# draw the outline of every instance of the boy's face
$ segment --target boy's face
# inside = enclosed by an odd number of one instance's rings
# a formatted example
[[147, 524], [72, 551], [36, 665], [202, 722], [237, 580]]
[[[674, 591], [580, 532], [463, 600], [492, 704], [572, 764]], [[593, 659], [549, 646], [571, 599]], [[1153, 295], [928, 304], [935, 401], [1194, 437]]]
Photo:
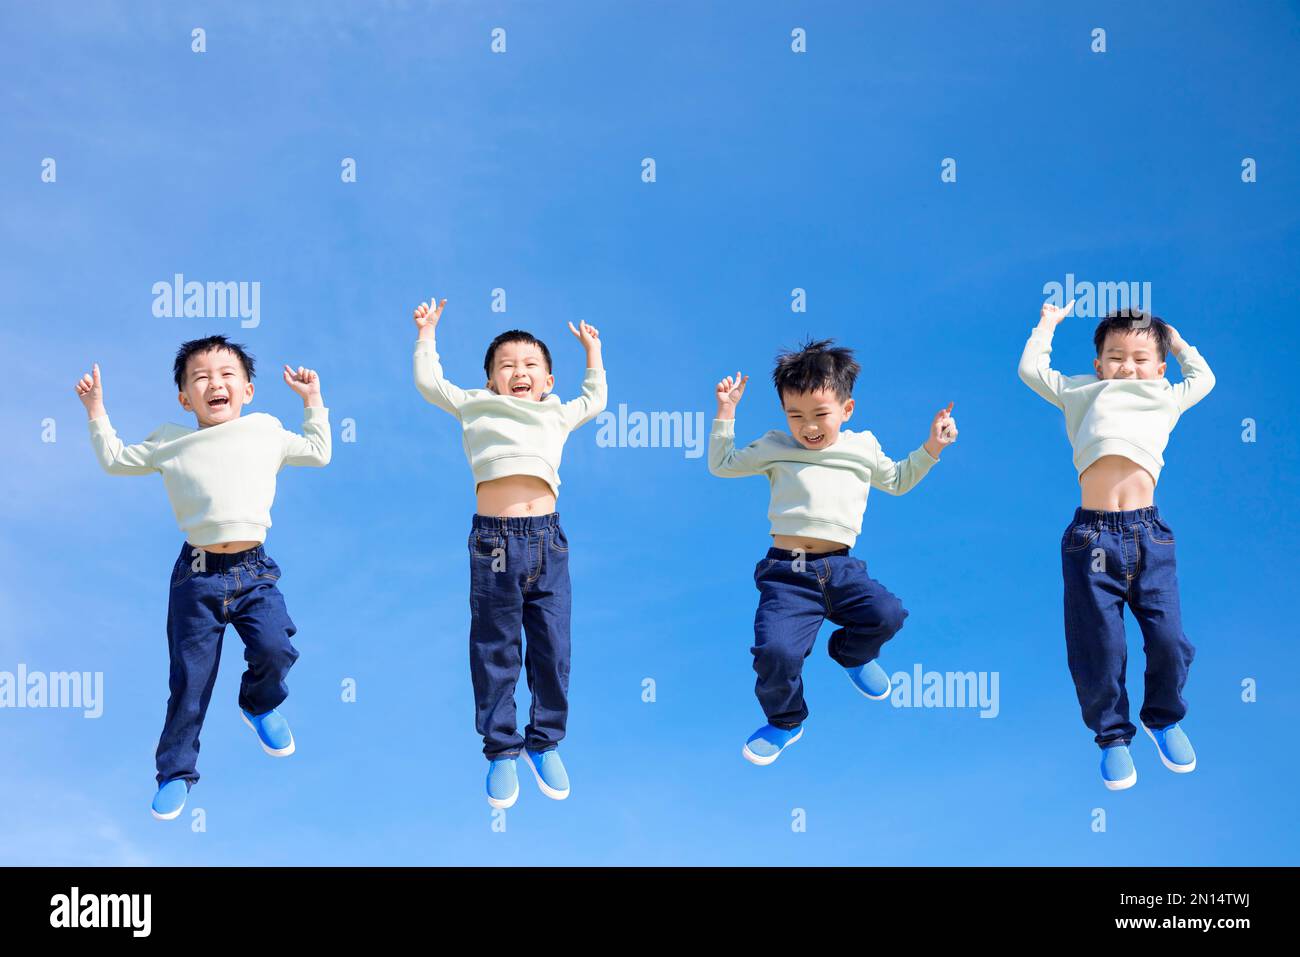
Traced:
[[1155, 379], [1164, 376], [1167, 363], [1160, 359], [1157, 341], [1154, 335], [1141, 330], [1107, 332], [1101, 352], [1093, 362], [1099, 379]]
[[255, 386], [247, 380], [243, 365], [237, 355], [226, 349], [216, 349], [188, 357], [182, 388], [178, 398], [184, 409], [195, 414], [200, 428], [206, 427], [238, 418], [244, 405], [251, 401]]
[[500, 395], [507, 395], [526, 400], [539, 401], [553, 387], [554, 377], [547, 370], [545, 358], [537, 344], [522, 342], [507, 342], [498, 346], [493, 357], [493, 370], [487, 388]]
[[832, 389], [824, 389], [803, 393], [785, 392], [782, 397], [784, 409], [792, 435], [807, 449], [823, 449], [833, 445], [837, 439], [841, 427], [852, 415], [854, 403], [852, 398], [841, 402]]

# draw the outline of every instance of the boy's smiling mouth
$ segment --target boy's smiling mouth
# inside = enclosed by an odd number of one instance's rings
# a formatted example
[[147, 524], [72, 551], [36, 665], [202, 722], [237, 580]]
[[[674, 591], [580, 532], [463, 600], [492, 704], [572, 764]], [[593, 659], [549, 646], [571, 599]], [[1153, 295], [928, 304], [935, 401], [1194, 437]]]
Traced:
[[513, 386], [511, 390], [512, 394], [516, 396], [521, 396], [529, 394], [532, 390], [531, 385], [525, 382], [521, 382]]
[[221, 395], [212, 397], [208, 401], [208, 406], [213, 409], [224, 408], [229, 405], [229, 400], [227, 396]]

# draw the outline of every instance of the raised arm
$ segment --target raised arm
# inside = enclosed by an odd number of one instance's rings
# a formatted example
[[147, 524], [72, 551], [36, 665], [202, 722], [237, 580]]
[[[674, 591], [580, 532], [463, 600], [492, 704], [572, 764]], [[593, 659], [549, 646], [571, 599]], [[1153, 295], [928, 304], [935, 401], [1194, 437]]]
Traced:
[[871, 486], [892, 495], [903, 495], [916, 486], [939, 460], [937, 453], [941, 453], [943, 447], [956, 439], [956, 424], [947, 414], [951, 409], [951, 404], [947, 410], [941, 410], [932, 424], [931, 436], [926, 443], [916, 449], [904, 460], [892, 460], [884, 451], [872, 435], [874, 461], [871, 465]]
[[741, 450], [735, 450], [734, 427], [736, 406], [742, 397], [748, 378], [738, 371], [734, 377], [727, 376], [717, 384], [716, 395], [718, 408], [711, 430], [708, 452], [708, 466], [711, 473], [720, 477], [742, 477], [765, 473], [769, 461], [757, 440]]
[[1032, 331], [1022, 353], [1018, 370], [1020, 378], [1034, 391], [1056, 406], [1064, 408], [1060, 395], [1065, 377], [1050, 367], [1050, 358], [1055, 327], [1071, 312], [1075, 301], [1071, 300], [1064, 308], [1059, 308], [1045, 302], [1040, 313], [1040, 322]]
[[581, 320], [578, 329], [569, 322], [569, 329], [578, 338], [586, 353], [586, 371], [580, 396], [562, 404], [565, 424], [570, 431], [591, 420], [605, 409], [607, 401], [607, 386], [598, 329]]
[[94, 364], [91, 372], [84, 375], [76, 384], [75, 391], [87, 412], [89, 431], [93, 449], [102, 468], [111, 475], [136, 475], [149, 474], [155, 470], [151, 463], [153, 453], [161, 435], [156, 431], [141, 444], [126, 445], [120, 440], [110, 422], [104, 404], [104, 392], [99, 365]]
[[1184, 411], [1204, 398], [1213, 388], [1216, 380], [1212, 371], [1197, 349], [1186, 342], [1173, 327], [1168, 326], [1171, 337], [1171, 350], [1179, 364], [1184, 379], [1172, 387], [1180, 411]]
[[286, 365], [283, 371], [285, 382], [304, 400], [303, 425], [303, 435], [287, 430], [283, 431], [282, 465], [307, 466], [322, 467], [329, 463], [332, 451], [330, 426], [327, 409], [323, 403], [320, 379], [315, 370], [298, 367], [297, 371]]
[[467, 392], [444, 379], [435, 343], [435, 329], [447, 299], [437, 303], [436, 298], [428, 303], [421, 303], [414, 312], [414, 319], [419, 331], [414, 356], [414, 375], [416, 387], [427, 401], [459, 417], [459, 409], [467, 399]]

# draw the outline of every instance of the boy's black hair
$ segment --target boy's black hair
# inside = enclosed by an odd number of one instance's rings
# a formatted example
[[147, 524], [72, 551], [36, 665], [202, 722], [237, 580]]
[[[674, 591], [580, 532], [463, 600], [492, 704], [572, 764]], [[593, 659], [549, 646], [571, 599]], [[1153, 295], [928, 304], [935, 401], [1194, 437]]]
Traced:
[[518, 342], [536, 345], [542, 353], [548, 375], [552, 370], [552, 362], [550, 353], [544, 342], [524, 330], [510, 330], [500, 334], [493, 339], [489, 345], [485, 357], [484, 366], [487, 377], [490, 381], [492, 374], [492, 366], [495, 354], [499, 346], [507, 343]]
[[177, 352], [174, 363], [174, 380], [179, 391], [184, 391], [184, 379], [188, 361], [192, 356], [218, 350], [228, 350], [238, 357], [243, 367], [247, 379], [251, 382], [254, 377], [255, 360], [242, 344], [232, 342], [223, 335], [215, 335], [204, 338], [183, 342]]
[[772, 376], [774, 384], [783, 402], [785, 392], [804, 393], [824, 388], [832, 388], [840, 402], [850, 400], [860, 366], [849, 347], [832, 347], [833, 339], [813, 340], [809, 339], [795, 351], [789, 351], [778, 354]]
[[1100, 322], [1094, 333], [1094, 343], [1098, 357], [1100, 356], [1107, 336], [1110, 332], [1123, 332], [1136, 331], [1145, 333], [1154, 338], [1162, 362], [1166, 360], [1171, 341], [1168, 326], [1158, 317], [1137, 309], [1126, 308], [1113, 311]]

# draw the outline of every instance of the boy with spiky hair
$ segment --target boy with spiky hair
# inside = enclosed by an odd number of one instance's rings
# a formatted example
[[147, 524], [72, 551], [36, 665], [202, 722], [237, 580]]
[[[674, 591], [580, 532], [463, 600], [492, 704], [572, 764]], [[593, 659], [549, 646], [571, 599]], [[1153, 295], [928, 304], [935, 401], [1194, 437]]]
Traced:
[[296, 748], [288, 723], [276, 709], [288, 695], [285, 677], [299, 655], [290, 640], [296, 631], [277, 583], [282, 571], [263, 548], [276, 486], [276, 474], [284, 465], [325, 466], [331, 458], [331, 433], [316, 371], [284, 366], [283, 380], [304, 402], [303, 435], [286, 430], [276, 418], [264, 413], [240, 414], [253, 397], [254, 358], [240, 345], [218, 335], [182, 343], [172, 368], [180, 405], [195, 416], [198, 429], [169, 423], [152, 432], [141, 444], [123, 445], [105, 411], [101, 374], [97, 364], [74, 387], [88, 414], [91, 445], [101, 466], [111, 475], [161, 474], [177, 522], [186, 537], [171, 574], [167, 626], [170, 665], [170, 697], [156, 755], [158, 788], [150, 808], [156, 819], [177, 818], [198, 775], [199, 737], [217, 675], [225, 626], [232, 624], [243, 641], [248, 665], [240, 685], [239, 704], [243, 721], [256, 732], [263, 749], [272, 756], [289, 756]]
[[[1180, 415], [1210, 392], [1215, 377], [1200, 353], [1163, 320], [1138, 310], [1118, 310], [1105, 317], [1094, 331], [1094, 373], [1066, 377], [1050, 367], [1053, 331], [1074, 307], [1073, 299], [1063, 309], [1046, 302], [1023, 350], [1018, 373], [1030, 388], [1063, 411], [1081, 491], [1081, 502], [1061, 539], [1067, 657], [1083, 719], [1103, 753], [1100, 768], [1104, 785], [1113, 791], [1130, 787], [1138, 780], [1128, 746], [1136, 731], [1130, 720], [1125, 678], [1128, 653], [1122, 611], [1127, 603], [1143, 632], [1146, 661], [1144, 699], [1140, 719], [1167, 769], [1184, 774], [1196, 769], [1195, 751], [1179, 724], [1188, 710], [1182, 692], [1195, 651], [1182, 629], [1172, 530], [1154, 505], [1154, 490], [1164, 463], [1162, 453]], [[1178, 359], [1184, 379], [1172, 386], [1164, 376], [1169, 351]]]
[[855, 432], [841, 427], [854, 413], [852, 390], [860, 368], [850, 350], [821, 339], [778, 356], [772, 377], [786, 416], [789, 433], [773, 430], [738, 452], [734, 444], [734, 413], [749, 376], [727, 376], [716, 386], [717, 412], [711, 431], [708, 460], [710, 472], [723, 478], [765, 474], [771, 485], [769, 514], [773, 544], [753, 573], [760, 596], [754, 627], [753, 665], [757, 675], [756, 694], [768, 720], [744, 744], [741, 755], [756, 765], [768, 765], [801, 736], [808, 711], [803, 696], [802, 667], [826, 618], [839, 626], [831, 635], [828, 650], [862, 695], [881, 701], [890, 695], [890, 678], [876, 660], [882, 647], [902, 626], [908, 614], [897, 597], [869, 576], [866, 563], [849, 555], [860, 530], [871, 486], [899, 496], [916, 486], [958, 435], [951, 404], [934, 415], [928, 439], [903, 461], [890, 460], [871, 431]]
[[[519, 794], [516, 760], [522, 752], [544, 796], [560, 801], [570, 795], [570, 781], [557, 747], [566, 734], [570, 661], [570, 616], [569, 545], [556, 511], [562, 450], [569, 434], [605, 409], [607, 391], [598, 329], [583, 322], [569, 328], [586, 353], [586, 371], [580, 397], [564, 403], [550, 391], [554, 385], [549, 348], [532, 334], [514, 329], [494, 337], [484, 357], [485, 387], [465, 390], [444, 379], [434, 334], [446, 302], [434, 300], [418, 305], [413, 316], [419, 331], [414, 356], [415, 385], [427, 401], [456, 416], [475, 483], [476, 508], [469, 535], [471, 629], [469, 647], [477, 726], [489, 766], [486, 780], [487, 800], [494, 808], [512, 807]], [[523, 662], [532, 699], [529, 723], [521, 737], [517, 729], [514, 696], [520, 669], [521, 627], [527, 638]]]

